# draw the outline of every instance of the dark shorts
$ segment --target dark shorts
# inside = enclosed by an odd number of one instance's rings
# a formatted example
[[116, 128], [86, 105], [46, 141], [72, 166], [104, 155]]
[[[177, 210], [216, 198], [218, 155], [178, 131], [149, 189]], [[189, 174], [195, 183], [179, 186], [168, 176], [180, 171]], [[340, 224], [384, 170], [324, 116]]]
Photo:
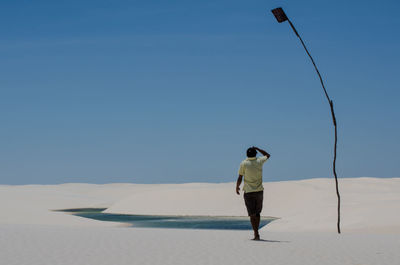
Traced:
[[249, 216], [255, 216], [253, 215], [259, 216], [262, 210], [263, 202], [263, 191], [260, 191], [256, 192], [244, 193], [244, 197], [245, 203], [247, 210]]

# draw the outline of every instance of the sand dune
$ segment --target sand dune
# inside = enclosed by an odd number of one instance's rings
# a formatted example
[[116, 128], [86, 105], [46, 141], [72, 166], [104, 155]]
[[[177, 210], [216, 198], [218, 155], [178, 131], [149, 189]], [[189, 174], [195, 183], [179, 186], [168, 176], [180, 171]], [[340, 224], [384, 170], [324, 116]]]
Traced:
[[219, 264], [237, 264], [274, 265], [278, 264], [301, 265], [398, 265], [400, 258], [399, 249], [400, 239], [398, 235], [376, 234], [344, 234], [340, 236], [333, 233], [302, 233], [272, 232], [262, 231], [261, 236], [265, 241], [256, 242], [249, 239], [251, 235], [246, 231], [194, 230], [100, 227], [75, 227], [40, 225], [0, 225], [0, 263], [7, 265], [107, 265], [155, 265], [162, 264], [181, 265], [194, 264], [198, 265]]
[[[168, 184], [135, 184], [123, 183], [102, 185], [70, 183], [58, 185], [26, 185], [18, 186], [0, 185], [0, 223], [19, 224], [90, 225], [110, 226], [115, 224], [74, 217], [60, 212], [49, 211], [56, 209], [87, 207], [103, 207], [108, 208], [105, 212], [112, 213], [135, 214], [180, 215], [246, 216], [246, 212], [243, 201], [243, 197], [235, 194], [234, 189], [235, 183], [212, 184], [208, 183]], [[334, 232], [336, 228], [336, 197], [333, 179], [308, 179], [310, 180], [275, 182], [264, 183], [265, 194], [263, 215], [281, 218], [262, 228], [270, 231], [325, 231]], [[340, 186], [342, 197], [342, 231], [385, 231], [400, 232], [400, 179], [353, 178], [355, 179], [340, 179]]]
[[257, 242], [249, 240], [252, 231], [186, 230], [124, 227], [117, 223], [98, 221], [52, 211], [56, 209], [96, 207], [108, 208], [105, 212], [143, 214], [153, 214], [238, 216], [246, 214], [242, 196], [237, 196], [234, 192], [235, 183], [209, 184], [205, 183], [145, 185], [123, 183], [99, 185], [93, 184], [29, 185], [16, 186], [0, 185], [0, 264], [24, 265], [85, 264], [233, 264], [241, 263], [264, 264], [341, 264], [397, 264], [400, 259], [398, 249], [400, 239], [400, 179], [384, 179], [358, 178], [340, 180], [343, 203], [342, 208], [342, 235], [336, 235], [336, 199], [333, 179], [312, 179], [299, 181], [271, 182], [265, 183], [265, 204], [263, 215], [281, 218], [262, 228], [260, 234], [265, 241]]
[[[276, 182], [264, 183], [265, 195], [263, 215], [281, 218], [262, 228], [271, 231], [336, 231], [337, 201], [334, 181], [330, 179], [309, 179], [311, 180]], [[183, 215], [209, 215], [232, 216], [245, 216], [246, 212], [243, 202], [242, 196], [237, 196], [234, 192], [235, 183], [225, 183], [221, 184], [184, 184], [172, 186], [159, 186], [145, 192], [138, 192], [122, 199], [111, 205], [105, 212], [112, 213]], [[400, 232], [400, 179], [385, 179], [358, 178], [340, 180], [340, 186], [342, 193], [342, 231], [359, 231], [363, 230], [380, 231], [388, 230]]]

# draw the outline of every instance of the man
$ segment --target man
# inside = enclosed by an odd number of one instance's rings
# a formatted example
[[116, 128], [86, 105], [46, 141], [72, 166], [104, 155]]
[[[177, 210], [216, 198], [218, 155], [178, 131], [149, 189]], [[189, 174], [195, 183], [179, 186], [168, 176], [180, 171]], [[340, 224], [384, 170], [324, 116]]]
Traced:
[[[254, 231], [254, 240], [260, 240], [259, 232], [258, 232], [260, 221], [260, 214], [262, 210], [263, 198], [262, 172], [262, 167], [265, 162], [269, 159], [270, 155], [265, 151], [259, 148], [253, 146], [247, 149], [247, 159], [243, 160], [240, 165], [239, 172], [239, 176], [237, 180], [236, 191], [237, 194], [240, 195], [240, 185], [244, 176], [244, 187], [243, 185], [244, 197], [245, 203], [252, 227]], [[256, 157], [258, 151], [264, 156], [260, 157]]]

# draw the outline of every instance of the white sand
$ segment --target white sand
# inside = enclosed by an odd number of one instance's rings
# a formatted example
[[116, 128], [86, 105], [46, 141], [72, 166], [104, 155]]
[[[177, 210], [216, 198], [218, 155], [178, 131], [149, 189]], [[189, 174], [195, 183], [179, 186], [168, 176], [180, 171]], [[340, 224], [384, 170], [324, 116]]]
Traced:
[[[334, 179], [312, 179], [309, 180], [264, 183], [265, 189], [265, 195], [263, 215], [282, 218], [263, 228], [272, 231], [336, 231], [337, 201]], [[235, 216], [247, 216], [242, 196], [237, 196], [234, 191], [235, 183], [224, 183], [222, 184], [184, 184], [172, 186], [158, 186], [145, 192], [136, 192], [132, 195], [124, 198], [111, 205], [105, 212], [114, 213], [184, 215], [212, 215]], [[360, 230], [382, 231], [386, 230], [400, 232], [400, 178], [390, 179], [356, 178], [340, 180], [340, 189], [342, 193], [342, 228], [344, 232]]]
[[246, 215], [243, 198], [234, 193], [235, 183], [211, 184], [142, 185], [134, 184], [110, 184], [100, 185], [90, 184], [28, 185], [18, 186], [0, 185], [0, 264], [167, 264], [235, 264], [247, 262], [255, 264], [400, 264], [400, 178], [386, 179], [359, 178], [340, 180], [342, 199], [342, 235], [335, 234], [336, 224], [336, 199], [334, 181], [330, 179], [313, 179], [309, 180], [265, 183], [265, 202], [263, 216], [281, 217], [261, 230], [261, 237], [271, 241], [259, 242], [250, 241], [251, 231], [186, 230], [133, 228], [124, 227], [117, 223], [97, 221], [50, 210], [57, 209], [87, 207], [105, 207], [107, 212], [145, 214], [210, 215]]
[[375, 234], [344, 234], [340, 236], [334, 234], [320, 233], [261, 232], [261, 237], [271, 241], [260, 242], [250, 241], [248, 231], [227, 231], [193, 230], [116, 228], [47, 226], [35, 225], [0, 225], [0, 263], [6, 265], [26, 264], [33, 265], [136, 265], [149, 264], [153, 265], [162, 264], [181, 265], [194, 264], [198, 265], [207, 264], [238, 264], [273, 265], [282, 264], [323, 265], [327, 264], [348, 265], [398, 265], [400, 260], [399, 248], [400, 242], [398, 235]]

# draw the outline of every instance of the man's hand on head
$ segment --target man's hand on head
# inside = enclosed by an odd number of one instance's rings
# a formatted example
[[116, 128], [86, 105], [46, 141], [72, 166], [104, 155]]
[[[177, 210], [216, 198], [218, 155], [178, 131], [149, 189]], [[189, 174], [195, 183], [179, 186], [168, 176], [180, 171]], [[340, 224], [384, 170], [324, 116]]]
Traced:
[[258, 148], [254, 146], [252, 147], [259, 152], [264, 156], [267, 156], [269, 159], [270, 156], [271, 155], [264, 150], [259, 148]]

